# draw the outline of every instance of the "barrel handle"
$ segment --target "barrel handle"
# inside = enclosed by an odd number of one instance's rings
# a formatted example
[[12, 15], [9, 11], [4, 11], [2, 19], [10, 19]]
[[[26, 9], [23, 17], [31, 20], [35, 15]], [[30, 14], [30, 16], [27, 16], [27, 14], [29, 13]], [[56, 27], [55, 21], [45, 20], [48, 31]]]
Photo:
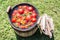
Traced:
[[7, 11], [5, 12], [9, 13], [11, 10], [11, 6], [8, 6]]

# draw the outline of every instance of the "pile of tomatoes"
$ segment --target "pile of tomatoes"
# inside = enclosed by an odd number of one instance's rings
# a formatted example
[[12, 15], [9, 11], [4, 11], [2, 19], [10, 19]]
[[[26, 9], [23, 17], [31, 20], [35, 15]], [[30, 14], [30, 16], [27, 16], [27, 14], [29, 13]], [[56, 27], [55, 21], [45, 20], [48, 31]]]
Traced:
[[34, 26], [34, 24], [37, 20], [37, 14], [33, 7], [31, 6], [24, 5], [22, 6], [18, 6], [18, 9], [15, 9], [12, 14], [11, 21], [16, 27], [23, 28], [28, 28], [32, 26], [33, 24]]

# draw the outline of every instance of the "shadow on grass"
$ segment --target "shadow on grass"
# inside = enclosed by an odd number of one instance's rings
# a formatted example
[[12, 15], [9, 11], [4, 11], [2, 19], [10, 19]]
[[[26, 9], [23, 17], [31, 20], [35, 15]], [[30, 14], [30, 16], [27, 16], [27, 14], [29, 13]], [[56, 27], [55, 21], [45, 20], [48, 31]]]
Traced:
[[41, 35], [39, 32], [39, 28], [36, 33], [33, 35], [29, 37], [24, 37], [26, 38], [22, 37], [21, 37], [16, 34], [16, 36], [17, 40], [54, 40], [54, 36], [51, 38], [50, 38], [47, 36], [43, 34]]

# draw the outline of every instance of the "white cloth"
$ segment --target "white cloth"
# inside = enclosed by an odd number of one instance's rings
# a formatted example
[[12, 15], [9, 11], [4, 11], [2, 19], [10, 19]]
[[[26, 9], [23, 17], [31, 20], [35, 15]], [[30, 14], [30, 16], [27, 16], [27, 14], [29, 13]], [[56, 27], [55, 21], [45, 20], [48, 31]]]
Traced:
[[44, 14], [44, 15], [40, 17], [37, 23], [39, 24], [39, 28], [42, 30], [40, 30], [41, 34], [42, 32], [46, 35], [47, 35], [51, 38], [52, 38], [52, 34], [54, 30], [54, 28], [53, 19], [49, 16], [46, 14]]

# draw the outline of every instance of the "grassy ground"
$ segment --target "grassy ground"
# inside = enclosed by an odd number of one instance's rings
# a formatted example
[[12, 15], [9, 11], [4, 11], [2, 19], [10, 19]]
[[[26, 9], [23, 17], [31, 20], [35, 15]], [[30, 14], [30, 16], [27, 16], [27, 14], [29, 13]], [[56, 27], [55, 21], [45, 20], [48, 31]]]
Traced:
[[54, 21], [55, 26], [54, 37], [55, 40], [60, 40], [60, 0], [0, 0], [0, 40], [16, 40], [16, 37], [13, 30], [10, 25], [9, 20], [8, 22], [8, 17], [6, 11], [6, 10], [9, 5], [13, 7], [14, 5], [24, 2], [28, 2], [34, 5], [34, 7], [35, 5], [38, 10], [40, 14], [41, 15], [45, 13], [46, 13], [52, 17]]

